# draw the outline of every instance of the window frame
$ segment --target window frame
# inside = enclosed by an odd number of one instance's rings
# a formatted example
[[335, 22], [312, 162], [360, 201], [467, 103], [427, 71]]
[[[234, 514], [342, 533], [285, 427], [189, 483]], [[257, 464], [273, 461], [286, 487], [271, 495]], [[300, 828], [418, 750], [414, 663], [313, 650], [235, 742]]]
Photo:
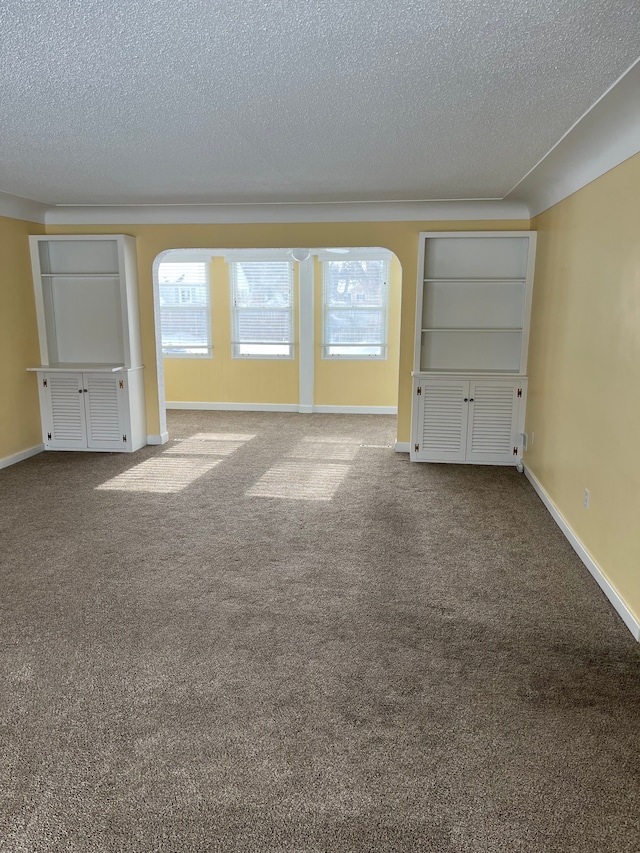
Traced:
[[[177, 295], [176, 301], [168, 306], [159, 305], [160, 318], [160, 345], [163, 358], [180, 359], [213, 359], [212, 308], [211, 279], [210, 271], [211, 259], [204, 259], [201, 254], [195, 254], [192, 258], [185, 253], [176, 258], [171, 256], [161, 260], [158, 266], [158, 299], [162, 299], [162, 287], [176, 287]], [[164, 344], [163, 311], [167, 306], [178, 312], [185, 312], [197, 310], [201, 308], [206, 318], [205, 326], [207, 339], [206, 343], [192, 345], [207, 351], [201, 352], [188, 352], [188, 344], [180, 345]], [[161, 276], [162, 266], [167, 264], [179, 265], [196, 264], [202, 267], [204, 271], [204, 285], [206, 289], [207, 305], [194, 305], [192, 299], [185, 301], [183, 297], [189, 285], [182, 282], [162, 285]], [[172, 351], [176, 346], [184, 351]], [[191, 286], [202, 286], [199, 284]]]
[[[323, 253], [319, 256], [322, 266], [322, 325], [321, 356], [322, 360], [334, 361], [338, 360], [359, 361], [387, 361], [389, 348], [388, 337], [390, 293], [390, 265], [391, 257], [390, 253], [373, 250], [369, 252], [365, 251], [356, 252], [352, 251], [343, 259]], [[330, 263], [345, 263], [355, 261], [382, 261], [383, 297], [381, 306], [372, 306], [353, 304], [338, 306], [328, 304], [328, 272]], [[380, 342], [348, 344], [327, 343], [327, 336], [328, 328], [327, 315], [330, 311], [360, 311], [367, 312], [378, 311], [382, 316], [382, 338]], [[331, 353], [330, 348], [347, 348], [379, 347], [379, 353]]]
[[[231, 340], [231, 358], [241, 360], [270, 360], [287, 361], [295, 359], [296, 341], [296, 322], [295, 310], [296, 306], [295, 267], [290, 255], [284, 255], [280, 252], [271, 254], [259, 254], [252, 252], [234, 254], [230, 257], [226, 258], [229, 268], [230, 318]], [[265, 264], [270, 263], [287, 264], [289, 280], [289, 306], [283, 307], [238, 306], [236, 302], [237, 284], [237, 269], [239, 264], [248, 264], [255, 263]], [[268, 313], [280, 312], [288, 314], [290, 333], [288, 341], [282, 342], [243, 341], [239, 339], [238, 321], [244, 312], [261, 312]], [[241, 346], [288, 347], [288, 353], [270, 353], [266, 352], [244, 353], [239, 351]]]

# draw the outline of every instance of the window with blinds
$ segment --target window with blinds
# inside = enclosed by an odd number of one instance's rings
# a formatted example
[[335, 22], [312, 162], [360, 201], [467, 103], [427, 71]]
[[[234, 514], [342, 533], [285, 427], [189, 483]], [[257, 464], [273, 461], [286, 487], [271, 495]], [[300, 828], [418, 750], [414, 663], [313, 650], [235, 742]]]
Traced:
[[161, 262], [158, 269], [162, 350], [166, 357], [211, 357], [212, 353], [210, 299], [209, 264], [205, 262]]
[[232, 355], [236, 358], [292, 358], [294, 343], [294, 314], [293, 263], [286, 261], [235, 261], [230, 264], [231, 296]]
[[324, 358], [379, 359], [387, 359], [388, 298], [389, 261], [381, 259], [346, 259], [342, 261], [323, 261], [323, 336], [322, 349]]

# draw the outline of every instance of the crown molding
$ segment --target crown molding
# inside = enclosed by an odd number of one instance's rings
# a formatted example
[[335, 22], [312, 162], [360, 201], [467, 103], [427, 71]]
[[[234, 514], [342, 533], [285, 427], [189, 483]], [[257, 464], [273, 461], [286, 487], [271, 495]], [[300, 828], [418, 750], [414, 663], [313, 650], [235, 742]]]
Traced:
[[397, 201], [333, 203], [230, 204], [208, 205], [173, 205], [75, 206], [57, 205], [48, 209], [45, 221], [47, 225], [184, 224], [310, 223], [321, 222], [448, 221], [529, 219], [527, 205], [520, 201], [480, 200], [454, 201]]
[[550, 151], [505, 197], [505, 201], [519, 201], [527, 205], [531, 216], [536, 216], [593, 181], [640, 151], [640, 60], [633, 64], [572, 127]]
[[25, 198], [7, 193], [0, 192], [0, 216], [21, 220], [45, 224], [45, 219], [46, 213], [50, 206], [44, 203]]

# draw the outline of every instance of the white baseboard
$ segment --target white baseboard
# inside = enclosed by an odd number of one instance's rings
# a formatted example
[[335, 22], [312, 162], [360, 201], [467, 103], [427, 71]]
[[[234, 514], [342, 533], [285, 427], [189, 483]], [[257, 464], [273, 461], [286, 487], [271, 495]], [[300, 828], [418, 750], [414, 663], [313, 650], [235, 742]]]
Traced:
[[364, 414], [387, 415], [397, 415], [397, 407], [391, 406], [343, 406], [315, 405], [312, 410], [316, 413], [335, 414]]
[[394, 448], [395, 452], [404, 453], [410, 453], [410, 442], [403, 442], [395, 441]]
[[166, 402], [166, 408], [180, 410], [243, 411], [288, 412], [298, 412], [300, 407], [296, 404], [240, 403], [212, 402]]
[[581, 560], [595, 580], [632, 634], [635, 640], [640, 642], [640, 622], [629, 609], [615, 588], [606, 577], [602, 570], [560, 512], [546, 491], [531, 471], [525, 465], [525, 475], [551, 515]]
[[147, 435], [147, 445], [161, 445], [167, 443], [169, 439], [169, 435], [168, 432], [164, 432], [158, 435]]
[[245, 403], [207, 402], [179, 402], [167, 401], [166, 409], [183, 410], [255, 411], [276, 412], [291, 412], [337, 414], [366, 414], [397, 415], [397, 408], [392, 406], [313, 406], [293, 404]]
[[5, 468], [38, 454], [44, 451], [44, 444], [40, 444], [1, 459], [0, 460], [0, 469]]

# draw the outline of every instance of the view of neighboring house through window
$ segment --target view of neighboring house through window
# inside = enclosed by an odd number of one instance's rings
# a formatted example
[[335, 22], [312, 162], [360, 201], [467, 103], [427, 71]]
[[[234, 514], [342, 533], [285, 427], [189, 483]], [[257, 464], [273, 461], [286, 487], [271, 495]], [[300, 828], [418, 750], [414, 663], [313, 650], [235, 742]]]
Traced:
[[231, 299], [232, 353], [234, 358], [292, 358], [294, 343], [294, 305], [293, 264], [288, 261], [263, 261], [257, 260], [245, 261], [239, 260], [230, 263]]
[[210, 357], [212, 353], [210, 305], [209, 264], [205, 262], [174, 262], [168, 261], [159, 263], [158, 271], [160, 306], [160, 318], [163, 355], [171, 357]]
[[349, 260], [323, 260], [323, 358], [382, 359], [387, 358], [387, 338], [389, 287], [389, 260], [365, 257], [357, 260], [350, 256]]

